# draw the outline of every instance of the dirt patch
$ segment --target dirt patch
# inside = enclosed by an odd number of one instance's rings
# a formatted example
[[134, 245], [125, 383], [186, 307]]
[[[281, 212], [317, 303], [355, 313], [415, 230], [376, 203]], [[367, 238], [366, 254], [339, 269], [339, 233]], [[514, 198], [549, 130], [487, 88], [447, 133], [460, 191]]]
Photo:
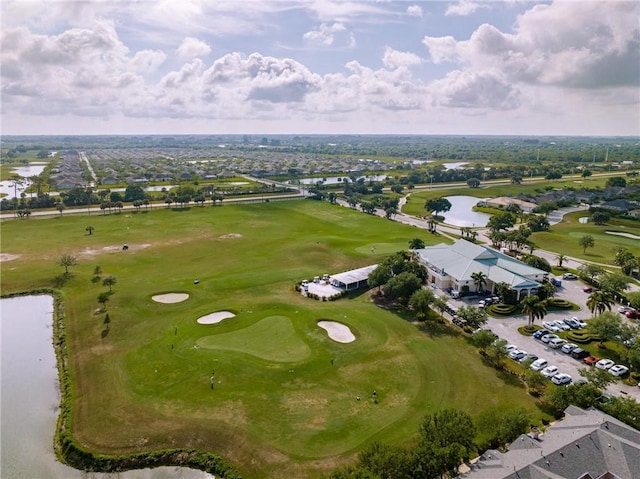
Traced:
[[5, 253], [0, 253], [0, 262], [5, 262], [15, 260], [19, 258], [21, 256], [20, 255]]
[[151, 297], [153, 301], [165, 304], [169, 304], [178, 303], [186, 300], [189, 298], [189, 294], [185, 293], [167, 293], [165, 294], [155, 295]]
[[221, 235], [220, 238], [223, 239], [234, 239], [241, 238], [242, 236], [241, 234], [233, 233], [228, 233], [230, 234]]
[[215, 312], [201, 317], [196, 320], [200, 324], [216, 324], [226, 319], [235, 317], [235, 314], [228, 311], [218, 311], [220, 312]]
[[[102, 254], [109, 253], [113, 253], [124, 250], [123, 245], [111, 245], [98, 249], [94, 249], [86, 248], [79, 253], [79, 255], [86, 256], [96, 256]], [[137, 245], [133, 244], [127, 244], [126, 252], [130, 252], [147, 248], [151, 246], [151, 244], [141, 244]]]
[[351, 343], [356, 339], [349, 327], [341, 323], [333, 321], [328, 321], [324, 320], [322, 321], [318, 321], [318, 326], [326, 331], [327, 331], [329, 338], [337, 342], [342, 343]]

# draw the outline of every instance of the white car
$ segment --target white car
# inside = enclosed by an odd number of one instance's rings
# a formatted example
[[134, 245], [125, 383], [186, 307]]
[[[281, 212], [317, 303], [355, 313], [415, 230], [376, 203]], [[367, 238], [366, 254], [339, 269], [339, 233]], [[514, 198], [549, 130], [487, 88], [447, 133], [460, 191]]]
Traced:
[[595, 367], [600, 369], [607, 370], [611, 368], [615, 363], [612, 360], [608, 359], [602, 359], [598, 361], [597, 361], [595, 365]]
[[511, 351], [518, 350], [518, 348], [517, 346], [513, 344], [510, 344], [506, 346], [506, 350], [510, 353]]
[[541, 341], [544, 343], [548, 343], [553, 340], [558, 338], [558, 336], [554, 334], [546, 334], [541, 337]]
[[572, 380], [571, 376], [565, 373], [559, 373], [550, 378], [552, 382], [557, 385], [562, 385], [569, 384], [573, 381]]
[[545, 368], [541, 371], [542, 375], [548, 378], [550, 378], [554, 376], [558, 373], [558, 369], [557, 367], [552, 365]]
[[542, 323], [543, 327], [549, 331], [554, 332], [559, 332], [561, 329], [553, 322], [546, 321]]
[[612, 366], [608, 369], [609, 373], [610, 373], [615, 376], [621, 376], [625, 374], [629, 371], [629, 368], [623, 365], [615, 365], [613, 366]]
[[566, 354], [570, 354], [574, 349], [578, 347], [576, 344], [572, 343], [567, 343], [563, 345], [562, 344], [561, 351]]
[[561, 348], [565, 343], [566, 345], [566, 340], [565, 340], [561, 338], [556, 338], [549, 341], [549, 347], [554, 348], [552, 349], [557, 349]]
[[572, 319], [578, 323], [580, 327], [581, 328], [585, 328], [587, 325], [587, 323], [583, 320], [577, 317], [573, 317], [570, 319]]
[[523, 358], [528, 354], [526, 351], [518, 350], [513, 350], [508, 354], [509, 358], [510, 358], [514, 360], [519, 361]]
[[559, 329], [563, 331], [567, 331], [571, 329], [571, 327], [562, 321], [555, 321], [554, 323]]
[[530, 366], [531, 369], [536, 371], [540, 371], [548, 365], [548, 361], [542, 358], [538, 358], [540, 359], [535, 360]]

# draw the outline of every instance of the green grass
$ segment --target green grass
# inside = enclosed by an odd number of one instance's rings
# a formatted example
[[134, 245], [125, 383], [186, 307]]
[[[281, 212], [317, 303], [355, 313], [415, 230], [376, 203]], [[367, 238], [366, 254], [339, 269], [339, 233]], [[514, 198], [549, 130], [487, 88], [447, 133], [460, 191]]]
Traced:
[[[378, 262], [387, 254], [407, 248], [411, 238], [420, 237], [429, 245], [441, 240], [421, 230], [321, 202], [289, 201], [261, 204], [198, 208], [183, 211], [155, 208], [148, 212], [5, 221], [0, 224], [2, 253], [18, 256], [1, 264], [0, 288], [5, 293], [49, 286], [64, 269], [55, 263], [63, 252], [78, 256], [78, 264], [61, 290], [64, 300], [74, 395], [72, 429], [77, 442], [100, 453], [123, 453], [174, 447], [191, 447], [216, 452], [227, 458], [249, 478], [281, 477], [314, 478], [349, 462], [367, 444], [375, 440], [401, 445], [411, 440], [423, 415], [441, 408], [455, 407], [476, 415], [487, 409], [527, 408], [539, 419], [542, 415], [519, 382], [488, 368], [462, 335], [446, 330], [424, 331], [390, 311], [374, 306], [368, 293], [350, 295], [335, 302], [310, 301], [294, 291], [295, 282], [321, 274], [338, 272]], [[91, 280], [96, 265], [118, 281], [106, 306], [112, 323], [106, 328], [103, 314], [95, 314], [98, 294], [107, 289]], [[333, 319], [349, 326], [357, 340], [346, 345], [332, 341], [317, 324], [318, 319]], [[196, 318], [220, 310], [233, 311], [237, 316], [215, 325], [199, 325]], [[152, 295], [171, 292], [189, 292], [189, 300], [171, 305], [153, 302]], [[212, 370], [216, 370], [214, 390], [209, 386]], [[90, 237], [84, 230], [89, 223], [96, 228]], [[377, 405], [370, 398], [374, 388], [378, 394]], [[479, 431], [480, 439], [491, 431]]]
[[[561, 223], [551, 227], [550, 231], [534, 233], [530, 239], [541, 249], [561, 252], [566, 255], [592, 261], [613, 265], [614, 251], [617, 247], [625, 247], [636, 256], [640, 255], [640, 240], [616, 235], [607, 234], [606, 231], [618, 231], [630, 233], [640, 236], [640, 222], [613, 218], [605, 225], [596, 225], [592, 223], [579, 223], [579, 217], [589, 216], [586, 212], [580, 211], [565, 215]], [[579, 245], [579, 239], [584, 235], [592, 235], [596, 246], [587, 249], [585, 253]]]

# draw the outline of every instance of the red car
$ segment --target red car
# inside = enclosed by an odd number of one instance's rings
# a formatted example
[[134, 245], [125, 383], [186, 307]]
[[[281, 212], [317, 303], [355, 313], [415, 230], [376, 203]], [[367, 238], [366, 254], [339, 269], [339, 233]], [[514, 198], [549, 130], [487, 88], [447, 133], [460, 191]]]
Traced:
[[632, 319], [640, 319], [640, 311], [634, 310], [630, 311], [627, 311], [625, 314], [626, 317]]
[[584, 363], [588, 365], [593, 365], [598, 362], [601, 358], [597, 357], [598, 356], [589, 355], [583, 359]]
[[593, 292], [593, 288], [588, 286], [583, 288], [583, 292], [587, 293], [591, 293]]

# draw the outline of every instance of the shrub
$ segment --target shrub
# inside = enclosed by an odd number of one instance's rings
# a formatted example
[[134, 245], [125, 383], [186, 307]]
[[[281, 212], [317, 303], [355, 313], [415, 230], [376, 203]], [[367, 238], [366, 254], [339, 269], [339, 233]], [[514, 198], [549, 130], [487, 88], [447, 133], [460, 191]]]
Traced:
[[540, 327], [536, 325], [531, 326], [533, 327], [526, 326], [522, 326], [518, 328], [518, 332], [523, 335], [526, 336], [531, 336], [535, 333], [534, 332], [540, 329]]
[[518, 309], [518, 305], [510, 305], [502, 303], [490, 305], [487, 308], [488, 313], [497, 316], [504, 316], [512, 314]]
[[556, 297], [552, 298], [549, 298], [548, 301], [549, 306], [561, 309], [572, 309], [574, 305], [574, 304], [564, 299], [560, 298], [554, 298]]

